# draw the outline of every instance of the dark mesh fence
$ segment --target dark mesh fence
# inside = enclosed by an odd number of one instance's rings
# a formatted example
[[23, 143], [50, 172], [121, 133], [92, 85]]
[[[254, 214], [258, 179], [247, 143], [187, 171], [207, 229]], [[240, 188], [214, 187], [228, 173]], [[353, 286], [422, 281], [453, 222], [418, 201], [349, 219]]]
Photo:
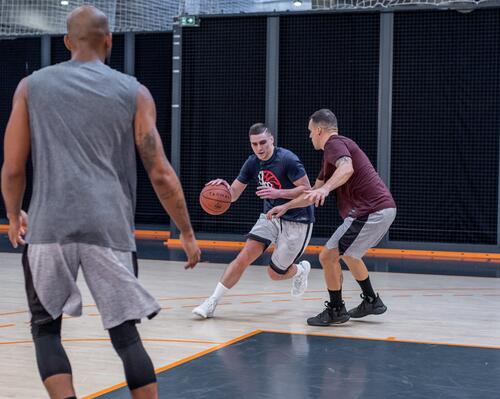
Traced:
[[[138, 80], [149, 89], [156, 103], [157, 111], [157, 127], [162, 139], [166, 155], [170, 158], [171, 138], [171, 124], [172, 60], [172, 32], [152, 33], [135, 35], [135, 73]], [[136, 223], [169, 224], [169, 218], [158, 200], [140, 160], [138, 160], [138, 182], [136, 216]]]
[[[398, 215], [389, 235], [391, 241], [417, 241], [474, 244], [497, 244], [497, 233], [500, 108], [500, 10], [485, 9], [466, 14], [449, 11], [407, 11], [394, 13], [394, 35], [390, 185], [398, 206]], [[207, 181], [219, 177], [232, 181], [251, 152], [247, 130], [253, 123], [265, 121], [266, 91], [266, 40], [267, 20], [265, 16], [202, 18], [200, 28], [184, 28], [182, 42], [182, 125], [180, 174], [195, 229], [201, 232], [240, 234], [248, 231], [262, 210], [262, 202], [255, 195], [255, 184], [251, 184], [241, 198], [226, 214], [216, 217], [205, 214], [198, 203], [199, 193]], [[312, 184], [318, 174], [322, 153], [314, 150], [308, 137], [307, 120], [316, 109], [330, 108], [338, 117], [340, 133], [355, 140], [377, 167], [377, 150], [380, 14], [372, 12], [330, 14], [282, 15], [280, 19], [278, 145], [290, 149], [302, 159]], [[138, 80], [149, 88], [157, 104], [159, 130], [168, 156], [171, 152], [172, 32], [136, 34], [135, 70]], [[12, 97], [19, 80], [40, 67], [40, 37], [0, 41], [0, 130], [4, 131], [10, 113]], [[136, 222], [168, 225], [169, 219], [156, 197], [142, 165], [139, 161]], [[333, 196], [318, 210], [314, 237], [328, 237], [340, 221]], [[110, 65], [121, 72], [124, 68], [124, 34], [116, 34]], [[51, 64], [70, 59], [60, 35], [51, 38]], [[1, 203], [0, 216], [6, 216]]]
[[[40, 68], [41, 52], [41, 47], [40, 38], [21, 38], [12, 40], [0, 40], [0, 130], [1, 134], [0, 147], [0, 161], [3, 165], [3, 137], [11, 110], [13, 96], [16, 88], [20, 80]], [[31, 187], [32, 171], [30, 162], [28, 167], [27, 176], [27, 187], [24, 199], [23, 208], [27, 209], [31, 195]], [[5, 207], [2, 199], [0, 202], [0, 217], [5, 218]]]
[[199, 231], [229, 233], [246, 233], [256, 220], [262, 207], [262, 201], [255, 196], [255, 185], [250, 185], [242, 196], [225, 215], [216, 217], [205, 214], [198, 202], [199, 192], [207, 181], [219, 177], [232, 182], [246, 159], [252, 152], [248, 137], [248, 129], [253, 123], [265, 121], [266, 40], [266, 17], [261, 17], [247, 18], [217, 18], [203, 19], [200, 28], [184, 29], [183, 34], [181, 177], [194, 227]]
[[[110, 67], [119, 71], [122, 72], [124, 71], [124, 34], [113, 34], [113, 42], [112, 53], [110, 59]], [[55, 64], [69, 60], [71, 55], [64, 45], [63, 36], [59, 35], [51, 37], [51, 64]]]
[[390, 234], [391, 240], [484, 244], [496, 244], [500, 112], [500, 14], [498, 10], [484, 10], [466, 14], [451, 12], [408, 12], [395, 14], [392, 131], [391, 187], [398, 205], [398, 215]]
[[[313, 185], [320, 169], [322, 152], [315, 151], [308, 137], [308, 119], [313, 112], [321, 108], [329, 108], [336, 114], [339, 124], [339, 133], [355, 140], [376, 166], [377, 154], [378, 94], [379, 36], [379, 15], [374, 13], [367, 14], [336, 14], [281, 17], [280, 23], [280, 70], [279, 93], [279, 144], [295, 152], [302, 160]], [[313, 236], [329, 237], [340, 222], [333, 193], [324, 206], [316, 210], [316, 221]]]

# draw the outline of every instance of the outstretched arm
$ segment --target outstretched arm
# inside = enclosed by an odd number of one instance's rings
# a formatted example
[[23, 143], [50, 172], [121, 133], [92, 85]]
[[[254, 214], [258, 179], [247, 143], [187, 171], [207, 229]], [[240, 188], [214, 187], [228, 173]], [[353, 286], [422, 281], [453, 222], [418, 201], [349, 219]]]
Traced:
[[294, 199], [301, 195], [305, 191], [310, 189], [310, 183], [307, 175], [303, 176], [292, 183], [296, 186], [291, 189], [279, 189], [271, 188], [263, 186], [259, 186], [256, 193], [260, 198], [265, 199], [275, 199], [279, 198], [288, 199]]
[[[277, 206], [268, 211], [267, 216], [270, 219], [274, 217], [281, 217], [290, 209], [305, 207], [312, 204], [311, 200], [305, 198], [310, 190], [306, 190], [308, 191], [303, 192], [300, 196], [289, 202], [283, 205]], [[313, 188], [311, 189], [314, 190], [320, 188], [324, 185], [324, 181], [317, 179]]]
[[329, 194], [332, 191], [346, 183], [350, 178], [354, 172], [351, 158], [347, 156], [343, 156], [336, 161], [335, 165], [336, 169], [332, 176], [328, 179], [324, 185], [318, 189], [310, 190], [304, 198], [311, 201], [311, 203], [315, 203], [316, 207], [323, 205], [326, 198]]
[[194, 233], [191, 224], [181, 184], [175, 172], [166, 157], [161, 139], [156, 126], [156, 108], [155, 103], [147, 87], [141, 86], [138, 93], [136, 105], [136, 111], [134, 123], [136, 145], [144, 166], [158, 198], [166, 211], [180, 230], [182, 243], [188, 258], [188, 262], [185, 267], [190, 268], [194, 267], [200, 260], [200, 250], [196, 242]]

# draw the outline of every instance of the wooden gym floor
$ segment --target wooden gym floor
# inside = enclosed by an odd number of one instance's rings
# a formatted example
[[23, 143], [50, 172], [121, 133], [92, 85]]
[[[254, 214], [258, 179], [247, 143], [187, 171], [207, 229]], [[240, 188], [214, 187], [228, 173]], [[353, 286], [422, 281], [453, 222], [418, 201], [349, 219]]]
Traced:
[[[343, 392], [346, 398], [387, 398], [376, 394], [379, 388], [367, 385], [361, 390], [358, 380], [352, 392], [352, 378], [359, 378], [359, 367], [365, 355], [370, 358], [367, 364], [379, 363], [389, 379], [384, 383], [392, 384], [388, 367], [402, 357], [418, 357], [411, 343], [423, 343], [434, 349], [436, 344], [448, 344], [447, 348], [486, 348], [475, 361], [489, 363], [489, 367], [474, 370], [485, 376], [500, 371], [500, 278], [401, 273], [372, 272], [372, 281], [389, 309], [386, 314], [327, 328], [308, 327], [305, 318], [322, 311], [325, 294], [322, 271], [316, 268], [311, 271], [308, 290], [302, 299], [294, 299], [289, 295], [290, 281], [274, 282], [268, 279], [265, 268], [254, 265], [249, 268], [238, 285], [222, 300], [213, 319], [199, 320], [192, 316], [191, 309], [211, 294], [224, 268], [234, 254], [227, 252], [210, 257], [222, 263], [201, 263], [195, 270], [185, 271], [179, 261], [140, 259], [140, 280], [157, 299], [163, 308], [157, 318], [140, 324], [140, 332], [146, 347], [161, 375], [162, 398], [223, 398], [222, 392], [238, 393], [243, 398], [281, 397], [275, 385], [280, 386], [283, 397], [300, 399], [324, 397]], [[22, 270], [19, 253], [0, 253], [0, 398], [47, 398], [39, 378], [30, 336]], [[63, 341], [73, 368], [76, 389], [80, 398], [126, 398], [126, 391], [116, 390], [124, 380], [121, 363], [102, 328], [98, 312], [82, 278], [80, 284], [84, 300], [84, 315], [79, 318], [66, 318], [63, 323]], [[263, 370], [266, 377], [273, 376], [273, 358], [268, 356], [263, 364], [252, 353], [268, 352], [284, 342], [284, 346], [273, 355], [282, 373], [290, 363], [290, 377], [301, 371], [309, 378], [299, 378], [306, 387], [299, 392], [283, 377], [255, 392], [247, 390], [262, 379], [256, 369]], [[444, 391], [442, 382], [431, 384], [421, 394], [437, 394], [429, 397], [478, 398], [498, 388], [498, 379], [482, 380], [483, 391], [468, 391], [460, 384], [448, 384]], [[403, 374], [410, 384], [428, 377], [424, 372], [427, 364], [432, 365], [433, 374], [451, 381], [450, 361], [456, 363], [457, 351], [434, 352], [432, 359], [422, 358], [423, 373]], [[342, 362], [332, 366], [327, 363], [314, 364], [298, 371], [292, 366], [303, 354], [306, 346], [311, 353], [322, 353], [333, 348], [344, 348]], [[359, 287], [348, 272], [344, 272], [344, 297], [349, 308], [359, 303]], [[500, 276], [498, 264], [468, 265], [467, 270], [485, 269], [487, 275]], [[370, 269], [391, 270], [386, 260], [369, 259]], [[322, 370], [336, 369], [341, 364], [345, 367], [341, 372], [317, 379], [313, 376]], [[209, 370], [218, 370], [218, 374], [202, 381], [198, 370]], [[247, 380], [234, 379], [235, 369], [242, 373], [253, 370]], [[200, 387], [185, 393], [186, 384], [171, 385], [184, 379], [191, 381], [190, 388]], [[167, 253], [158, 241], [147, 244], [161, 253]], [[429, 269], [440, 269], [439, 261], [427, 260]], [[404, 261], [392, 259], [390, 264], [403, 270]], [[403, 397], [403, 391], [394, 390], [392, 397]], [[457, 359], [475, 359], [464, 352]], [[369, 379], [364, 371], [364, 380], [375, 384], [373, 375]], [[221, 387], [221, 391], [209, 390], [208, 386]], [[310, 338], [318, 335], [326, 336], [327, 340]], [[325, 391], [318, 391], [318, 384], [323, 384]], [[399, 354], [391, 360], [387, 354]], [[311, 256], [316, 267], [318, 258]], [[231, 389], [225, 389], [229, 380]]]

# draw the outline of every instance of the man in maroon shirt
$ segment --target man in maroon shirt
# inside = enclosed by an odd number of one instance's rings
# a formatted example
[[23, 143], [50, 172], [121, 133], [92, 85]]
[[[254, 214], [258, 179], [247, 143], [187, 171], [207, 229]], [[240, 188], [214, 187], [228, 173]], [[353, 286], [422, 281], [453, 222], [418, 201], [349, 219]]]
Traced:
[[[368, 271], [362, 259], [368, 249], [378, 244], [388, 230], [396, 215], [396, 207], [393, 197], [366, 155], [353, 140], [338, 134], [337, 119], [329, 109], [321, 109], [312, 115], [309, 122], [310, 138], [315, 149], [324, 151], [321, 170], [313, 188], [291, 202], [274, 208], [268, 212], [267, 217], [279, 217], [289, 209], [313, 203], [317, 206], [323, 205], [327, 196], [334, 190], [339, 212], [344, 221], [327, 242], [319, 257], [324, 273], [330, 300], [323, 311], [316, 316], [307, 319], [308, 325], [323, 326], [344, 323], [351, 318], [359, 318], [372, 314], [383, 314], [387, 309], [378, 294], [375, 294], [370, 281]], [[347, 312], [341, 292], [343, 278], [340, 263], [340, 256], [344, 260], [363, 291], [361, 304]]]

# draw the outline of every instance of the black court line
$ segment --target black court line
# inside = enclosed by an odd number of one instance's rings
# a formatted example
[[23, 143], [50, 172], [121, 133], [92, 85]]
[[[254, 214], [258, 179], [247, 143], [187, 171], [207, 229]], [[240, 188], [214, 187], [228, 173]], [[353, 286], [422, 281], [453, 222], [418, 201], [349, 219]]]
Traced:
[[[263, 331], [158, 374], [160, 398], [171, 399], [261, 399], [268, 398], [307, 399], [330, 398], [386, 399], [391, 398], [418, 399], [427, 398], [454, 399], [488, 399], [497, 397], [500, 390], [500, 349], [440, 344], [432, 344], [313, 335]], [[124, 399], [130, 397], [126, 387], [98, 397], [104, 399]]]

